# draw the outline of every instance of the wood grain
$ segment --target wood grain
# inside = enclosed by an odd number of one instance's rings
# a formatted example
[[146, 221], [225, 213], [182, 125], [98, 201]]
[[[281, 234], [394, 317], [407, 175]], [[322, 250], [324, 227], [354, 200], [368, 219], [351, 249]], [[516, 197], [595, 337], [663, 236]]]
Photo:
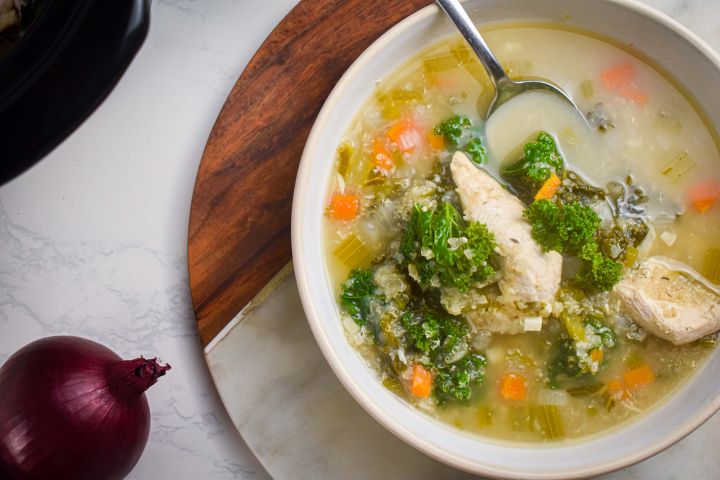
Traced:
[[291, 205], [295, 178], [302, 151], [312, 125], [325, 99], [346, 69], [368, 46], [390, 27], [408, 15], [433, 2], [429, 0], [302, 0], [275, 29], [256, 53], [235, 85], [221, 111], [207, 142], [195, 184], [190, 217], [188, 245], [189, 278], [193, 304], [201, 339], [206, 346], [221, 330], [291, 258], [290, 235]]

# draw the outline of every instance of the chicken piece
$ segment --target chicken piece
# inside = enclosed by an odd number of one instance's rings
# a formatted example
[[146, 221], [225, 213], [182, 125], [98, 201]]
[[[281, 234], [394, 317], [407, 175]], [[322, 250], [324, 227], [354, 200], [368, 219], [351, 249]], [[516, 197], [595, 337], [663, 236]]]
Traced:
[[720, 296], [716, 288], [705, 282], [699, 274], [682, 263], [661, 257], [650, 257], [636, 269], [628, 273], [615, 287], [611, 296], [620, 301], [620, 309], [644, 329], [658, 337], [668, 340], [677, 345], [689, 343], [714, 332], [720, 330]]
[[517, 328], [508, 328], [508, 333], [517, 333], [522, 331], [522, 316], [519, 312], [529, 309], [543, 312], [540, 316], [547, 316], [561, 281], [562, 257], [558, 252], [544, 252], [531, 236], [531, 225], [523, 218], [524, 204], [486, 172], [476, 167], [463, 152], [456, 152], [452, 159], [451, 170], [464, 210], [464, 218], [484, 223], [494, 235], [498, 246], [497, 251], [500, 256], [500, 270], [501, 276], [498, 285], [502, 295], [497, 299], [520, 310], [517, 315], [511, 314], [508, 322], [500, 322], [506, 324], [519, 324]]

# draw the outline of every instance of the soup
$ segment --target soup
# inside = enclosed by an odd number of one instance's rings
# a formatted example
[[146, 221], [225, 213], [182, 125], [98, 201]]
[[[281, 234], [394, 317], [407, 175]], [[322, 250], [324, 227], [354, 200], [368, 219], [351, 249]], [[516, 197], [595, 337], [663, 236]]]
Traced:
[[668, 80], [641, 59], [598, 38], [547, 26], [496, 27], [485, 36], [513, 79], [534, 76], [553, 79], [588, 113], [585, 121], [564, 101], [546, 93], [529, 93], [506, 103], [485, 123], [483, 119], [494, 91], [480, 64], [458, 37], [431, 46], [379, 82], [376, 96], [365, 105], [339, 144], [325, 222], [328, 271], [337, 291], [340, 316], [349, 339], [385, 386], [415, 407], [458, 428], [501, 439], [520, 441], [555, 441], [571, 439], [606, 430], [645, 412], [688, 378], [714, 347], [720, 323], [720, 157], [714, 138], [693, 106]]

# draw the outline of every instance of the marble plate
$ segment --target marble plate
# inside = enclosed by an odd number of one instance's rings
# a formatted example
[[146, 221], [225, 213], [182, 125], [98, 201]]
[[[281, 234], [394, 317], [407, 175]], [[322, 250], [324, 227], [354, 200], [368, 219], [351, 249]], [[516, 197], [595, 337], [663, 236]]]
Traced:
[[[302, 309], [294, 276], [289, 265], [260, 295], [256, 302], [241, 313], [205, 349], [208, 364], [218, 390], [234, 424], [267, 471], [276, 479], [337, 479], [352, 480], [411, 479], [416, 480], [477, 478], [438, 462], [407, 445], [383, 428], [356, 403], [339, 382], [322, 355], [313, 337]], [[693, 434], [659, 455], [627, 469], [597, 478], [609, 480], [715, 478], [720, 470], [720, 456], [707, 453], [720, 443], [720, 415], [715, 415]]]

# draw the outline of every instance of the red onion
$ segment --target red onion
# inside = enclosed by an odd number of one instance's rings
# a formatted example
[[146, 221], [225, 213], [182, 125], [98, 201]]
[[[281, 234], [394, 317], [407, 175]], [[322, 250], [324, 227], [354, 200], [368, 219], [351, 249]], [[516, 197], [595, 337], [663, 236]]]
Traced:
[[137, 463], [147, 443], [150, 424], [150, 412], [144, 392], [171, 368], [151, 359], [123, 360], [108, 348], [89, 340], [76, 337], [59, 336], [46, 338], [29, 344], [10, 357], [0, 370], [0, 479], [117, 480], [124, 478]]

